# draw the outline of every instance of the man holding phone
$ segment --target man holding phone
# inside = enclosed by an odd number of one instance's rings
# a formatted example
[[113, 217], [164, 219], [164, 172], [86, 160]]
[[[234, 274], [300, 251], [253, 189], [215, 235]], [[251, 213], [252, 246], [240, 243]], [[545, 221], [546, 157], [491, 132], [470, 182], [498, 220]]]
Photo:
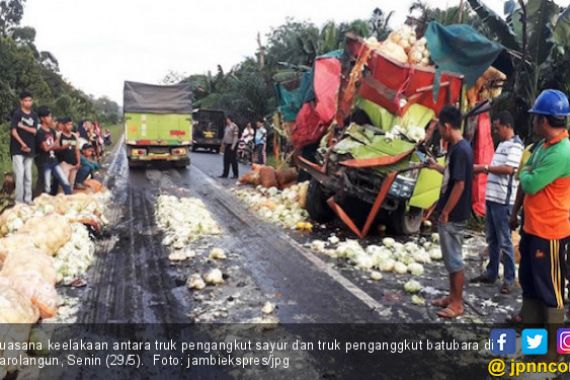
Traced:
[[473, 172], [473, 153], [470, 144], [463, 139], [461, 127], [462, 123], [462, 116], [460, 111], [449, 104], [441, 110], [438, 116], [438, 129], [442, 138], [449, 144], [445, 167], [440, 165], [433, 159], [429, 159], [429, 167], [442, 173], [444, 177], [440, 198], [437, 207], [439, 213], [438, 228], [444, 262], [449, 273], [450, 291], [448, 296], [433, 300], [432, 304], [441, 308], [437, 313], [438, 317], [450, 319], [458, 317], [464, 313], [463, 293], [464, 283], [464, 264], [462, 250], [465, 227], [471, 211], [471, 192]]
[[10, 151], [15, 179], [16, 186], [15, 193], [15, 199], [16, 203], [32, 203], [32, 167], [34, 159], [36, 145], [35, 138], [38, 127], [38, 119], [36, 114], [32, 111], [33, 99], [32, 95], [27, 91], [23, 91], [20, 95], [20, 107], [15, 111], [11, 120], [11, 132]]

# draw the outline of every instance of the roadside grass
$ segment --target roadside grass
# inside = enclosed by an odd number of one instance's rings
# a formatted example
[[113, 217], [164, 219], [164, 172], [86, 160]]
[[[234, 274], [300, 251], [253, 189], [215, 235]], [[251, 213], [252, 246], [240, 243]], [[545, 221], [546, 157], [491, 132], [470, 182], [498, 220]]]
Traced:
[[120, 123], [118, 124], [117, 124], [105, 126], [102, 128], [107, 128], [110, 130], [111, 134], [111, 142], [112, 140], [111, 150], [114, 149], [114, 148], [119, 141], [121, 137], [124, 132], [124, 125]]

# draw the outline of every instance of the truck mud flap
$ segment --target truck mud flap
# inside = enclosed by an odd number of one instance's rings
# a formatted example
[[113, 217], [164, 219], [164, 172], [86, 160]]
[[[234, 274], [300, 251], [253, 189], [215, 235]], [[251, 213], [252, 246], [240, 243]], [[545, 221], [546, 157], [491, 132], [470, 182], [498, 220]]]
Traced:
[[334, 196], [329, 198], [327, 202], [329, 206], [346, 225], [361, 239], [367, 236], [374, 221], [379, 212], [382, 205], [398, 173], [397, 171], [389, 173], [384, 180], [366, 221], [362, 230], [359, 229], [347, 213], [343, 210], [341, 206], [336, 203]]

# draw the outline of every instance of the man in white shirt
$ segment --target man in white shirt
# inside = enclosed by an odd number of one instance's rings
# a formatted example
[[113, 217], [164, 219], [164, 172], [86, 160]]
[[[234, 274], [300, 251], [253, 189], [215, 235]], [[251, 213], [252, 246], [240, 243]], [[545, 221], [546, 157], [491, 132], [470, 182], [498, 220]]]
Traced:
[[506, 294], [510, 293], [513, 287], [515, 279], [515, 272], [514, 251], [509, 223], [512, 207], [515, 201], [518, 185], [518, 180], [516, 175], [524, 149], [521, 139], [516, 135], [513, 127], [514, 123], [512, 115], [507, 111], [502, 111], [496, 117], [493, 124], [493, 129], [500, 142], [496, 150], [490, 165], [474, 165], [474, 173], [486, 173], [488, 177], [486, 192], [486, 236], [490, 261], [485, 272], [471, 281], [492, 284], [497, 280], [501, 258], [503, 254], [504, 274], [504, 282], [501, 288], [501, 293]]

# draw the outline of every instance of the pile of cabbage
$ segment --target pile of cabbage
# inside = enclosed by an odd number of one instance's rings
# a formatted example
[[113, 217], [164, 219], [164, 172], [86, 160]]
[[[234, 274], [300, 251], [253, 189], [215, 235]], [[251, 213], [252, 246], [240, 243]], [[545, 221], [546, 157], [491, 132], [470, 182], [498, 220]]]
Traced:
[[75, 279], [84, 275], [94, 262], [95, 256], [95, 246], [86, 227], [81, 224], [76, 223], [71, 226], [72, 230], [71, 238], [64, 246], [60, 248], [55, 257], [54, 262], [57, 274], [58, 283], [69, 284]]
[[417, 39], [414, 29], [406, 25], [404, 25], [390, 33], [388, 37], [385, 41], [379, 42], [376, 38], [372, 37], [366, 40], [366, 44], [375, 50], [401, 63], [407, 63], [424, 66], [430, 66], [430, 53], [427, 44], [427, 40], [424, 38]]
[[[423, 238], [403, 244], [389, 237], [383, 239], [381, 245], [369, 245], [365, 248], [356, 240], [348, 239], [342, 242], [333, 234], [327, 241], [315, 240], [309, 244], [311, 251], [324, 254], [333, 258], [346, 260], [357, 268], [369, 272], [371, 279], [377, 281], [382, 279], [381, 272], [402, 275], [409, 275], [413, 278], [418, 278], [422, 276], [425, 270], [424, 266], [436, 261], [442, 260], [442, 253], [438, 243], [438, 234], [433, 234], [430, 239]], [[411, 292], [409, 284], [405, 290]], [[418, 292], [415, 285], [413, 293]]]
[[282, 226], [289, 229], [295, 229], [301, 223], [305, 223], [309, 217], [308, 213], [304, 208], [308, 186], [308, 182], [304, 182], [292, 186], [283, 190], [279, 190], [274, 187], [268, 189], [258, 186], [255, 188], [240, 188], [235, 190], [236, 196], [240, 199], [262, 219]]
[[43, 194], [35, 199], [32, 205], [19, 204], [10, 209], [5, 210], [0, 217], [0, 238], [16, 232], [30, 219], [56, 214], [65, 217], [69, 224], [78, 223], [90, 224], [99, 228], [108, 223], [105, 217], [105, 208], [110, 199], [111, 195], [107, 190], [99, 193], [79, 193], [71, 195], [62, 195], [52, 196]]
[[424, 140], [426, 135], [425, 129], [421, 127], [417, 126], [409, 125], [405, 123], [402, 125], [394, 125], [390, 131], [385, 134], [385, 137], [389, 140], [396, 140], [401, 138], [401, 136], [405, 136], [409, 140], [417, 143]]
[[180, 198], [172, 195], [162, 195], [157, 198], [155, 215], [157, 224], [165, 234], [162, 244], [176, 250], [181, 250], [186, 248], [188, 244], [203, 236], [212, 235], [217, 235], [221, 233], [220, 227], [214, 219], [202, 201], [196, 198], [190, 197], [184, 197]]

